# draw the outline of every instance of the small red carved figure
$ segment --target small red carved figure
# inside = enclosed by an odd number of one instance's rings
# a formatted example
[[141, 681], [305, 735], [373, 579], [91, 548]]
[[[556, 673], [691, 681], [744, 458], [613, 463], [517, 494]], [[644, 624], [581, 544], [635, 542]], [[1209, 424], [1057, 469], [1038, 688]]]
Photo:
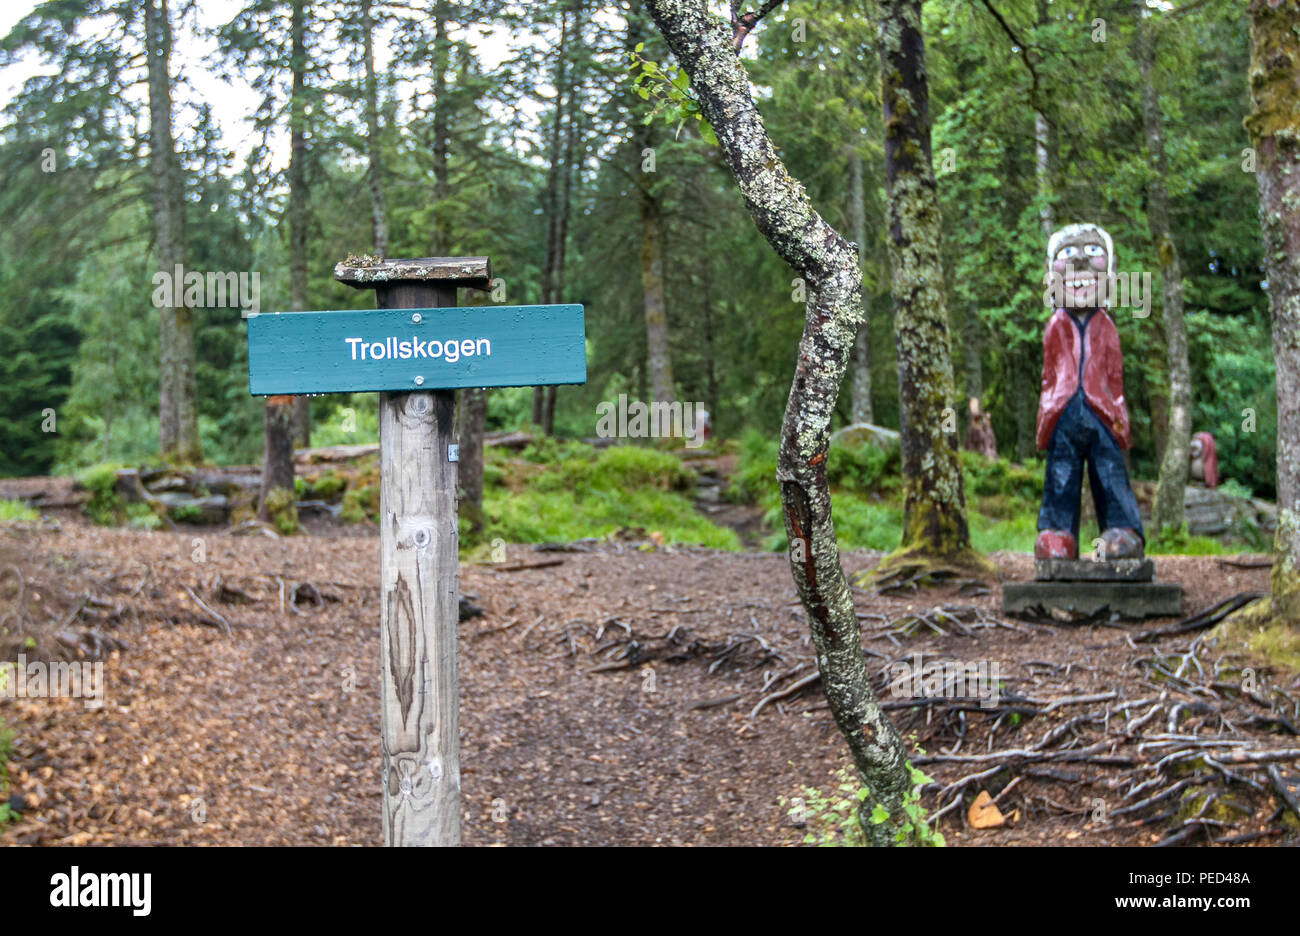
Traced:
[[1213, 436], [1207, 432], [1201, 432], [1194, 435], [1190, 445], [1190, 456], [1189, 475], [1191, 479], [1201, 481], [1210, 489], [1217, 488], [1219, 482], [1216, 446]]
[[1098, 556], [1107, 559], [1142, 557], [1145, 537], [1122, 455], [1132, 442], [1123, 388], [1121, 350], [1116, 326], [1104, 308], [1114, 272], [1113, 245], [1109, 234], [1094, 224], [1074, 224], [1054, 233], [1049, 241], [1047, 261], [1054, 310], [1045, 328], [1040, 403], [1037, 422], [1037, 447], [1047, 451], [1043, 498], [1034, 557], [1077, 559], [1082, 478], [1085, 463], [1102, 533]]

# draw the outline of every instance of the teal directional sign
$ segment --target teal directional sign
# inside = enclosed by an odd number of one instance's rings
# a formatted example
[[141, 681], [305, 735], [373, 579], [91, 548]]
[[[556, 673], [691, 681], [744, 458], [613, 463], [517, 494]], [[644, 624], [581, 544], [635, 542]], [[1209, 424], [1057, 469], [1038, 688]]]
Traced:
[[522, 306], [496, 306], [328, 311], [248, 315], [250, 394], [265, 395], [576, 384], [586, 381], [585, 338], [582, 306], [574, 304]]

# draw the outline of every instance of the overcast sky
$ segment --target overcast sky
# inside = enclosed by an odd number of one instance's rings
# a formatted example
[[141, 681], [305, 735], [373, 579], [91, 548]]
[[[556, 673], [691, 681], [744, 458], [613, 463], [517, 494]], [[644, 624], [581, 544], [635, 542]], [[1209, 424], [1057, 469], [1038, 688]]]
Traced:
[[[227, 70], [218, 73], [206, 59], [215, 49], [215, 40], [202, 34], [204, 30], [218, 26], [232, 19], [245, 0], [203, 0], [197, 7], [198, 36], [192, 28], [177, 31], [172, 59], [172, 74], [182, 74], [193, 90], [178, 91], [178, 102], [204, 101], [209, 104], [221, 129], [224, 145], [236, 154], [235, 170], [258, 139], [249, 118], [258, 105], [259, 97], [247, 83]], [[10, 68], [0, 68], [0, 108], [6, 105], [27, 78], [51, 67], [43, 64], [32, 54]], [[507, 31], [493, 30], [489, 36], [479, 36], [476, 28], [474, 38], [475, 50], [485, 71], [493, 69], [509, 55], [511, 36]], [[0, 35], [6, 35], [16, 23], [39, 5], [38, 0], [3, 0], [0, 4]], [[376, 68], [382, 70], [387, 67], [391, 57], [387, 45], [388, 32], [377, 30], [375, 46]], [[273, 145], [273, 152], [283, 157], [272, 162], [279, 167], [287, 156], [287, 146]], [[144, 104], [146, 89], [141, 85], [134, 90]]]

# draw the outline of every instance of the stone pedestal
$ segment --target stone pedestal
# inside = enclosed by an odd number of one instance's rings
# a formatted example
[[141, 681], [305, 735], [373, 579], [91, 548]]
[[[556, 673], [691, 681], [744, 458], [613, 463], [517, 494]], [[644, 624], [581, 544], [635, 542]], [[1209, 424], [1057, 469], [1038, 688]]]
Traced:
[[1182, 614], [1182, 589], [1177, 583], [1159, 583], [1154, 581], [1154, 563], [1150, 558], [1112, 560], [1035, 560], [1035, 578], [1033, 582], [1004, 584], [1002, 592], [1002, 613], [1028, 615], [1061, 620], [1092, 618], [1109, 613], [1129, 620], [1153, 616], [1178, 616]]

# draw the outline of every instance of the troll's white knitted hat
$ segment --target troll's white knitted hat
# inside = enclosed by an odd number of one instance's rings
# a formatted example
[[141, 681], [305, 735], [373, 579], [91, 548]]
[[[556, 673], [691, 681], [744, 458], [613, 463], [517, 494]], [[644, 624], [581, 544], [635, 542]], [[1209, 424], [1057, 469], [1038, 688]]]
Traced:
[[1049, 239], [1047, 250], [1047, 264], [1049, 271], [1056, 252], [1062, 240], [1068, 237], [1074, 236], [1089, 232], [1095, 232], [1103, 241], [1107, 250], [1108, 264], [1108, 274], [1113, 275], [1115, 270], [1115, 258], [1112, 237], [1103, 229], [1097, 225], [1089, 223], [1081, 223], [1069, 225], [1053, 233]]

